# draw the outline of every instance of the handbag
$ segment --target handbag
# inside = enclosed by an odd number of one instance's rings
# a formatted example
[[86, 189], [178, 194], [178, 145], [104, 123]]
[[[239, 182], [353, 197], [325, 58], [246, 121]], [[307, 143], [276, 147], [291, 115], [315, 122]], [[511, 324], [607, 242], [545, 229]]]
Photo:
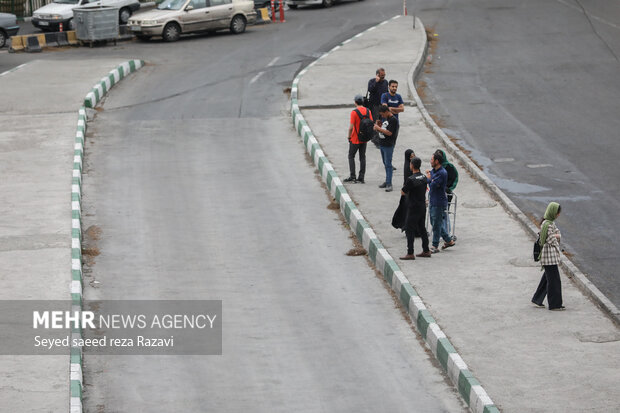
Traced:
[[539, 232], [538, 237], [533, 246], [533, 257], [535, 262], [538, 262], [540, 259], [541, 250], [540, 241], [540, 234]]

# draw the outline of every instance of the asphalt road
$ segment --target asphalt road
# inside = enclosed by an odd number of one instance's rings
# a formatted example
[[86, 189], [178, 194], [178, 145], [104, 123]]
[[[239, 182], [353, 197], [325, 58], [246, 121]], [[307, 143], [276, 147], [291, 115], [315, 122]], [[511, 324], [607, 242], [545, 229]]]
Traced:
[[[85, 299], [221, 299], [223, 303], [223, 356], [114, 357], [85, 354], [85, 411], [318, 411], [382, 411], [465, 412], [464, 406], [391, 298], [381, 279], [370, 268], [364, 258], [345, 255], [354, 246], [338, 215], [327, 208], [330, 201], [312, 168], [289, 121], [287, 91], [296, 72], [325, 50], [360, 31], [400, 12], [401, 1], [392, 1], [393, 11], [382, 1], [349, 2], [328, 10], [310, 8], [288, 13], [286, 24], [251, 28], [244, 36], [223, 35], [190, 37], [175, 44], [134, 42], [95, 50], [99, 53], [147, 59], [150, 66], [112, 90], [88, 132], [84, 181], [84, 226], [99, 239], [85, 238], [88, 248], [99, 253], [87, 262]], [[88, 49], [68, 52], [88, 57]]]
[[482, 1], [419, 0], [413, 9], [433, 34], [432, 62], [421, 79], [426, 85], [427, 108], [440, 119], [441, 126], [465, 148], [484, 170], [526, 214], [540, 219], [549, 201], [556, 200], [564, 207], [558, 223], [573, 259], [603, 293], [620, 307], [620, 280], [617, 275], [620, 258], [616, 250], [616, 235], [620, 230], [620, 211], [617, 207], [620, 200], [620, 174], [614, 166], [620, 154], [619, 130], [620, 124], [620, 2], [584, 0], [550, 0], [517, 2], [505, 0]]

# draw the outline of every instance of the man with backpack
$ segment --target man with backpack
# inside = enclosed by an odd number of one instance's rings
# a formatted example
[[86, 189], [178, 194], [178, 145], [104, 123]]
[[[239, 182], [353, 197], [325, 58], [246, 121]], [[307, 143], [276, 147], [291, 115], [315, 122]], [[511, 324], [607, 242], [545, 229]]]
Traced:
[[[356, 107], [350, 114], [350, 123], [348, 131], [347, 139], [349, 143], [348, 159], [349, 163], [350, 174], [348, 178], [344, 179], [344, 182], [353, 183], [364, 183], [364, 178], [366, 167], [366, 151], [367, 143], [374, 135], [374, 124], [371, 112], [368, 108], [364, 107], [364, 98], [360, 95], [356, 95], [354, 99]], [[360, 167], [359, 174], [356, 179], [355, 166], [355, 154], [359, 152]]]

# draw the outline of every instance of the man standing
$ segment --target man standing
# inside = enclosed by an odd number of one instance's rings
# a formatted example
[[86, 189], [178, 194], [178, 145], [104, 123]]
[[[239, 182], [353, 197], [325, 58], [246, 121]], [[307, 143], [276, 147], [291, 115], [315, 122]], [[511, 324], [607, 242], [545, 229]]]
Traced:
[[388, 92], [388, 83], [385, 79], [386, 74], [384, 68], [380, 68], [376, 70], [376, 76], [368, 81], [367, 93], [368, 99], [368, 106], [372, 113], [374, 119], [378, 119], [378, 110], [381, 105], [381, 97], [384, 93]]
[[430, 180], [429, 189], [429, 211], [430, 219], [433, 230], [432, 247], [430, 252], [435, 253], [441, 251], [438, 249], [440, 236], [444, 241], [443, 249], [447, 248], [455, 244], [443, 227], [443, 223], [444, 211], [447, 206], [447, 197], [446, 192], [447, 172], [442, 166], [443, 158], [440, 153], [436, 152], [431, 156], [431, 164], [432, 170], [426, 172], [426, 177]]
[[426, 208], [426, 201], [427, 177], [420, 172], [421, 163], [421, 159], [414, 156], [410, 162], [410, 168], [412, 175], [407, 178], [401, 192], [402, 196], [406, 196], [407, 208], [407, 215], [405, 229], [407, 240], [407, 255], [399, 258], [402, 260], [415, 260], [413, 245], [415, 233], [422, 238], [422, 244], [423, 252], [417, 255], [417, 257], [431, 257], [431, 253], [429, 249], [429, 242], [428, 235], [425, 224]]
[[385, 182], [378, 186], [385, 189], [386, 192], [392, 192], [392, 181], [393, 169], [392, 164], [393, 152], [399, 129], [399, 123], [397, 119], [390, 111], [386, 105], [382, 105], [379, 111], [382, 119], [377, 121], [373, 129], [379, 133], [379, 147], [386, 173], [386, 177]]
[[[358, 134], [362, 117], [369, 117], [370, 120], [373, 120], [372, 114], [369, 109], [363, 106], [364, 100], [361, 95], [356, 95], [354, 99], [356, 107], [350, 114], [350, 123], [347, 136], [349, 143], [348, 159], [349, 163], [350, 174], [348, 178], [344, 179], [344, 182], [357, 183], [355, 182], [364, 183], [364, 178], [366, 166], [366, 152], [367, 142], [363, 143], [359, 141]], [[355, 154], [359, 151], [360, 168], [358, 176], [356, 180], [355, 165]]]
[[404, 102], [400, 94], [397, 93], [398, 86], [398, 82], [395, 80], [389, 80], [388, 91], [381, 96], [381, 105], [387, 105], [390, 109], [391, 113], [395, 115], [398, 120], [398, 114], [404, 111]]

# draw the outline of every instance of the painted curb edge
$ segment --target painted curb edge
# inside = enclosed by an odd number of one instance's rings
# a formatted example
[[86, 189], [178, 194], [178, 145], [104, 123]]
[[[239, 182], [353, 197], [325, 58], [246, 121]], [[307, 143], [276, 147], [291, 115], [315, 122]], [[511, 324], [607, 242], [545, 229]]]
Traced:
[[[445, 147], [450, 154], [458, 159], [476, 179], [503, 207], [506, 211], [514, 217], [530, 236], [533, 242], [537, 237], [539, 230], [502, 190], [457, 146], [456, 146], [430, 116], [416, 90], [414, 81], [422, 70], [426, 61], [428, 41], [425, 48], [419, 51], [417, 64], [412, 67], [407, 80], [409, 94], [415, 101], [426, 124]], [[561, 261], [560, 265], [573, 281], [578, 288], [588, 297], [592, 299], [595, 303], [616, 325], [620, 327], [620, 311], [586, 276], [568, 257], [564, 257]]]
[[[77, 125], [74, 144], [74, 152], [72, 176], [71, 197], [72, 234], [71, 245], [71, 283], [70, 287], [72, 303], [72, 311], [81, 311], [83, 300], [82, 243], [81, 203], [82, 195], [82, 177], [84, 154], [85, 137], [87, 126], [86, 108], [94, 108], [97, 104], [113, 86], [129, 74], [142, 68], [145, 62], [141, 60], [131, 60], [121, 64], [100, 80], [85, 97], [83, 105], [78, 111]], [[83, 381], [83, 360], [82, 347], [72, 345], [70, 349], [70, 413], [83, 413], [82, 401]], [[81, 328], [72, 328], [71, 335], [72, 343], [75, 338], [82, 338]]]
[[[351, 41], [400, 16], [396, 16], [358, 34], [336, 46], [322, 55], [299, 72], [291, 85], [291, 115], [294, 126], [305, 147], [331, 194], [340, 205], [340, 209], [351, 229], [367, 251], [370, 259], [383, 276], [386, 283], [391, 287], [421, 335], [473, 413], [500, 413], [498, 409], [447, 338], [395, 261], [382, 244], [349, 195], [341, 180], [333, 168], [302, 114], [298, 104], [298, 85], [300, 80], [311, 67], [328, 55]], [[425, 53], [423, 51], [416, 56], [417, 62], [413, 66], [417, 69]], [[416, 18], [423, 31], [424, 27], [420, 20]]]

